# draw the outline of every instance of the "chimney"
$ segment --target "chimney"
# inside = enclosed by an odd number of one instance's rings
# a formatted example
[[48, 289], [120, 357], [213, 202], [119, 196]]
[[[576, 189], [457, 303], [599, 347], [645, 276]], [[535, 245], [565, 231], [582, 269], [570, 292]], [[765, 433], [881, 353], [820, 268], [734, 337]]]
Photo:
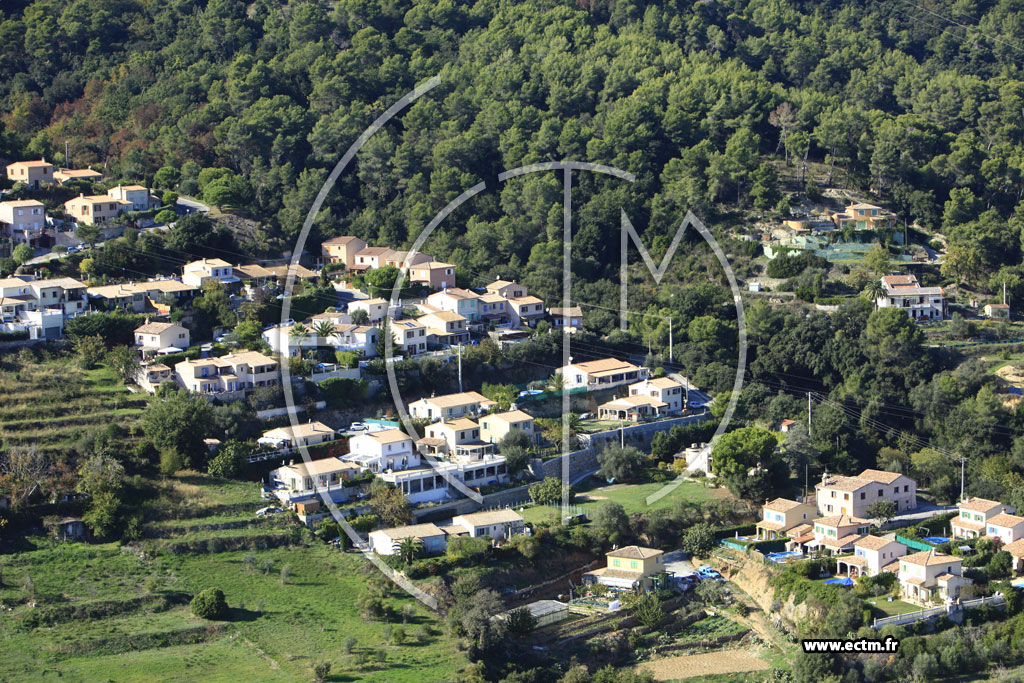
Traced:
[[82, 192], [81, 191], [79, 196], [80, 198], [84, 198], [84, 193]]

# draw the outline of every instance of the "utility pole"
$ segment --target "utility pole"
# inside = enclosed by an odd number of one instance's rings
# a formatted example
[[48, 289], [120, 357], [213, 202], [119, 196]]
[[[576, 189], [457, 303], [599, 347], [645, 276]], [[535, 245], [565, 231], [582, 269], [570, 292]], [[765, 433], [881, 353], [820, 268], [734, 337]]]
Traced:
[[458, 374], [459, 390], [461, 394], [463, 391], [462, 368], [461, 355], [462, 357], [462, 345], [463, 344], [459, 343], [458, 348]]
[[961, 486], [960, 499], [962, 503], [965, 499], [965, 466], [966, 458], [962, 456], [960, 459], [961, 463]]
[[69, 156], [69, 143], [67, 140], [65, 143], [65, 158], [64, 163], [66, 168], [70, 169], [71, 167]]
[[1007, 297], [1006, 294], [1006, 283], [1004, 279], [1003, 286], [1003, 293], [1002, 302], [1005, 306]]
[[812, 433], [812, 396], [811, 391], [807, 392], [808, 402], [808, 436], [810, 437]]
[[[669, 319], [669, 361], [671, 365], [672, 359], [672, 317], [670, 314]], [[1002, 297], [1005, 301], [1001, 303], [1006, 303], [1005, 299], [1008, 297], [1005, 293]], [[1002, 288], [1006, 289], [1007, 285], [1006, 283], [1002, 283]]]

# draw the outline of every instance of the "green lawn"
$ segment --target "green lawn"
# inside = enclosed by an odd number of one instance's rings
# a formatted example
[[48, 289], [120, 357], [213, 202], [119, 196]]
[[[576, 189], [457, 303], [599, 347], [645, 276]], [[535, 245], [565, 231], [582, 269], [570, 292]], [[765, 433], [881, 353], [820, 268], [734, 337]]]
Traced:
[[[385, 600], [399, 615], [404, 604], [414, 606], [415, 614], [404, 627], [399, 618], [390, 624], [364, 619], [354, 604], [377, 571], [359, 553], [342, 553], [309, 538], [303, 547], [192, 554], [153, 553], [140, 556], [122, 550], [118, 544], [59, 543], [34, 536], [27, 541], [34, 548], [0, 557], [0, 603], [15, 608], [0, 614], [0, 680], [37, 680], [49, 675], [72, 681], [99, 680], [310, 680], [314, 663], [325, 661], [332, 663], [334, 680], [387, 681], [444, 681], [453, 679], [467, 661], [445, 634], [438, 618], [402, 592], [392, 592]], [[191, 525], [225, 520], [224, 506], [259, 504], [256, 485], [195, 475], [165, 485], [155, 505], [192, 505], [216, 511], [209, 517], [154, 524], [154, 531], [179, 532]], [[222, 589], [233, 612], [227, 622], [205, 622], [192, 616], [187, 606], [158, 599], [165, 592], [191, 595], [208, 586]], [[48, 614], [65, 606], [101, 608], [106, 617], [58, 617], [54, 625], [30, 628], [22, 620], [36, 609], [28, 604], [34, 598]], [[384, 643], [385, 630], [401, 626], [418, 637], [400, 646]], [[252, 535], [253, 528], [212, 533], [219, 537]], [[361, 655], [381, 653], [386, 661], [358, 662]], [[353, 654], [344, 654], [344, 643], [350, 637], [357, 639]], [[282, 583], [282, 569], [287, 566], [291, 576]], [[158, 547], [159, 540], [143, 542], [143, 547]], [[256, 563], [245, 562], [251, 553]]]
[[[659, 491], [673, 480], [635, 484], [624, 484], [602, 485], [599, 479], [593, 478], [586, 481], [577, 492], [576, 501], [573, 505], [572, 514], [583, 512], [592, 517], [595, 509], [608, 500], [622, 505], [627, 513], [639, 513], [651, 510], [669, 508], [681, 500], [700, 502], [727, 497], [731, 495], [724, 489], [714, 489], [690, 480], [685, 480], [668, 494], [648, 505], [647, 498]], [[523, 514], [526, 521], [535, 523], [557, 521], [560, 514], [560, 506], [536, 505], [525, 508]]]
[[[922, 609], [921, 605], [916, 605], [900, 600], [887, 601], [885, 596], [864, 599], [867, 605], [872, 608], [873, 616], [879, 618], [886, 616], [893, 616], [918, 611]], [[875, 603], [873, 606], [871, 600]]]

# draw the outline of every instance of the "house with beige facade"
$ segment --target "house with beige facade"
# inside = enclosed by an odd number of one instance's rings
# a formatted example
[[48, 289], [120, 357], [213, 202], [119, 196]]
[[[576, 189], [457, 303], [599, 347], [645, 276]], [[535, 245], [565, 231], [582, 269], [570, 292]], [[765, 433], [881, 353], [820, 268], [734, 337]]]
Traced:
[[507, 300], [510, 299], [519, 298], [527, 296], [528, 291], [526, 286], [514, 281], [497, 280], [485, 286], [486, 292], [497, 295]]
[[812, 551], [832, 555], [837, 555], [853, 551], [853, 544], [863, 536], [867, 535], [870, 527], [870, 521], [842, 514], [829, 517], [819, 518], [812, 522], [814, 539], [803, 544], [804, 551]]
[[190, 334], [188, 329], [179, 324], [171, 322], [148, 322], [134, 330], [135, 344], [145, 352], [154, 352], [171, 348], [179, 350], [186, 350], [190, 345]]
[[426, 301], [429, 306], [437, 310], [450, 312], [459, 314], [468, 321], [473, 322], [479, 319], [479, 295], [469, 290], [458, 288], [448, 288], [428, 296]]
[[936, 553], [933, 549], [900, 557], [898, 575], [902, 597], [907, 600], [919, 603], [954, 601], [959, 597], [963, 587], [970, 584], [971, 580], [962, 576], [962, 558]]
[[917, 508], [916, 481], [902, 474], [872, 469], [865, 469], [859, 474], [853, 477], [824, 474], [821, 482], [816, 485], [816, 498], [818, 510], [821, 515], [827, 516], [839, 514], [865, 518], [869, 517], [867, 510], [874, 502], [889, 501], [894, 503], [898, 512], [904, 512]]
[[409, 404], [408, 409], [412, 417], [418, 419], [444, 420], [475, 415], [487, 411], [497, 403], [474, 391], [430, 397], [417, 400]]
[[386, 258], [394, 251], [387, 247], [373, 247], [367, 246], [355, 253], [355, 263], [349, 266], [350, 269], [365, 270], [382, 267], [386, 264]]
[[6, 167], [7, 176], [10, 181], [23, 183], [31, 189], [38, 189], [41, 184], [54, 184], [54, 169], [53, 165], [43, 160], [21, 161], [10, 164]]
[[15, 245], [23, 243], [32, 244], [42, 235], [46, 225], [46, 218], [45, 205], [41, 202], [33, 199], [0, 201], [0, 237], [7, 237], [12, 239]]
[[428, 347], [436, 348], [441, 347], [448, 347], [469, 342], [470, 336], [466, 319], [461, 315], [448, 311], [437, 311], [420, 316], [415, 320], [426, 327]]
[[972, 539], [986, 535], [988, 520], [1004, 513], [1013, 513], [1015, 509], [1000, 502], [975, 497], [959, 502], [957, 515], [950, 520], [952, 538], [963, 539]]
[[124, 200], [114, 199], [105, 195], [95, 195], [87, 196], [81, 193], [79, 197], [73, 198], [64, 203], [65, 213], [77, 223], [90, 224], [101, 224], [116, 218], [127, 211], [133, 210], [131, 202]]
[[508, 305], [509, 319], [513, 327], [533, 327], [539, 321], [545, 317], [545, 309], [544, 302], [537, 297], [530, 295], [522, 297], [507, 299]]
[[222, 400], [235, 400], [243, 398], [247, 390], [260, 386], [275, 386], [280, 384], [280, 374], [278, 361], [254, 350], [217, 357], [184, 360], [175, 365], [175, 371], [179, 382], [186, 390], [211, 398], [218, 398]]
[[119, 185], [113, 188], [107, 189], [107, 196], [113, 199], [130, 202], [131, 206], [128, 210], [135, 211], [148, 211], [151, 207], [151, 198], [150, 191], [142, 185], [133, 184], [131, 185]]
[[389, 304], [388, 300], [381, 298], [372, 298], [368, 299], [360, 299], [349, 302], [347, 306], [347, 311], [350, 315], [356, 311], [361, 310], [365, 311], [368, 316], [368, 320], [371, 324], [378, 323], [388, 316], [388, 312]]
[[470, 460], [492, 455], [494, 450], [493, 444], [482, 440], [479, 425], [470, 419], [464, 417], [432, 423], [425, 428], [425, 436], [416, 443], [420, 453], [436, 458], [448, 456], [457, 459]]
[[997, 539], [1004, 545], [1008, 545], [1019, 539], [1024, 538], [1024, 517], [1019, 516], [1003, 512], [989, 518], [986, 523], [986, 537]]
[[393, 320], [389, 325], [394, 343], [394, 349], [396, 353], [414, 355], [428, 351], [427, 326], [417, 319]]
[[69, 181], [78, 180], [93, 182], [97, 182], [103, 179], [103, 173], [92, 169], [67, 169], [61, 168], [53, 171], [53, 180], [58, 184], [62, 185]]
[[154, 362], [144, 363], [139, 368], [136, 378], [136, 383], [144, 390], [151, 394], [155, 394], [161, 384], [165, 382], [176, 383], [174, 370], [170, 367], [162, 363]]
[[347, 269], [355, 264], [355, 255], [367, 247], [366, 242], [360, 238], [353, 236], [337, 236], [324, 241], [321, 246], [322, 259], [324, 263], [342, 263]]
[[441, 290], [456, 286], [455, 268], [453, 264], [431, 260], [412, 265], [409, 270], [408, 280], [414, 284], [419, 284], [434, 290]]
[[566, 329], [571, 332], [574, 332], [582, 326], [582, 320], [583, 316], [581, 307], [577, 306], [571, 307], [552, 307], [549, 312], [552, 319], [553, 325], [556, 330]]
[[650, 590], [653, 585], [653, 577], [665, 572], [663, 561], [663, 551], [656, 549], [633, 545], [606, 552], [606, 567], [584, 573], [582, 579], [584, 584], [597, 583], [604, 585], [614, 590]]
[[258, 443], [269, 445], [277, 449], [291, 451], [303, 446], [311, 446], [335, 440], [336, 431], [321, 422], [311, 420], [296, 426], [289, 425], [265, 431], [262, 436], [258, 439]]
[[762, 508], [762, 518], [757, 524], [757, 536], [762, 539], [771, 540], [789, 535], [788, 531], [799, 525], [806, 524], [814, 519], [816, 511], [814, 506], [808, 503], [803, 503], [779, 497], [765, 503]]
[[511, 432], [521, 432], [527, 435], [530, 443], [537, 443], [539, 433], [535, 425], [534, 418], [523, 410], [513, 410], [505, 412], [486, 414], [479, 418], [480, 432], [480, 439], [490, 443], [498, 443]]
[[652, 379], [648, 379], [629, 386], [629, 396], [646, 396], [656, 399], [665, 405], [661, 412], [672, 414], [681, 412], [686, 404], [686, 390], [682, 384], [668, 377], [663, 377]]

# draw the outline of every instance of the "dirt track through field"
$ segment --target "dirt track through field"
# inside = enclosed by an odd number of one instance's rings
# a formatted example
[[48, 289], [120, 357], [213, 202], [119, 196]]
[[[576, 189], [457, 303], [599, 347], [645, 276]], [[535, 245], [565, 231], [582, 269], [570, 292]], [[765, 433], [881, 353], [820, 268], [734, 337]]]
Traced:
[[671, 681], [710, 675], [757, 671], [771, 668], [769, 664], [760, 659], [752, 651], [737, 649], [700, 654], [670, 657], [640, 664], [637, 669], [651, 672], [656, 681]]

